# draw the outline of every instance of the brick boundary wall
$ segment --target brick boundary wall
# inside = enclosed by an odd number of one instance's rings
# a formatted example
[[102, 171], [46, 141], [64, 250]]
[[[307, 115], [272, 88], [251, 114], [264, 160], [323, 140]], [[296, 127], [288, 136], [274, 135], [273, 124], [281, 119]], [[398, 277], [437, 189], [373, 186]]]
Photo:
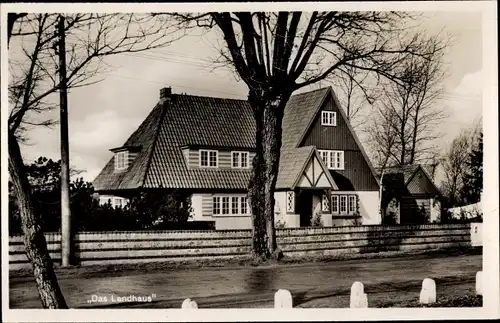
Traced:
[[[79, 265], [134, 263], [143, 262], [244, 257], [249, 254], [251, 246], [251, 230], [205, 231], [180, 231], [83, 232], [76, 234], [74, 247], [76, 259]], [[463, 224], [439, 224], [383, 226], [379, 225], [318, 228], [303, 228], [277, 229], [277, 241], [284, 254], [291, 257], [312, 256], [334, 256], [348, 254], [370, 253], [384, 251], [406, 251], [430, 249], [465, 247], [471, 246], [471, 223]], [[28, 264], [21, 235], [16, 235], [9, 238], [9, 260], [11, 269], [22, 268]], [[57, 265], [61, 262], [61, 235], [57, 233], [45, 233], [46, 239], [51, 258]]]

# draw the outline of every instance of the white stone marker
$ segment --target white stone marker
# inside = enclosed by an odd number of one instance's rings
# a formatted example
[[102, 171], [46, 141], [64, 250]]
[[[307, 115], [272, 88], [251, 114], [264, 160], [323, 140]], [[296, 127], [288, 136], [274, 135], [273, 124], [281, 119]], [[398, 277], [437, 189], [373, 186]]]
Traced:
[[350, 303], [350, 308], [367, 308], [368, 306], [367, 294], [364, 293], [364, 287], [362, 283], [357, 281], [355, 282], [354, 282], [351, 288]]
[[483, 273], [482, 271], [478, 271], [476, 275], [476, 294], [479, 295], [483, 295]]
[[425, 278], [423, 281], [422, 285], [422, 289], [420, 295], [420, 303], [423, 304], [431, 304], [436, 302], [436, 285], [434, 280], [429, 278]]
[[194, 301], [188, 298], [189, 299], [185, 299], [182, 304], [182, 309], [197, 309], [198, 307], [197, 303]]
[[274, 307], [277, 308], [293, 308], [293, 302], [291, 293], [287, 290], [281, 289], [275, 293], [274, 302]]

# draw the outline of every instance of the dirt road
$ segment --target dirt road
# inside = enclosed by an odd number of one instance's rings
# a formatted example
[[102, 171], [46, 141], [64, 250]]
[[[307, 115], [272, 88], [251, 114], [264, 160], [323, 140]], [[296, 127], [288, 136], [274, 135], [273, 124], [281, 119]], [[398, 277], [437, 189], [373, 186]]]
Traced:
[[[438, 288], [438, 294], [447, 290], [460, 291], [469, 289], [474, 286], [475, 273], [482, 269], [482, 255], [449, 256], [437, 255], [430, 256], [421, 255], [410, 257], [360, 260], [351, 260], [272, 267], [174, 269], [134, 272], [123, 274], [93, 275], [60, 277], [59, 281], [68, 304], [71, 308], [146, 307], [165, 308], [180, 307], [183, 299], [188, 298], [196, 299], [200, 307], [219, 307], [231, 308], [272, 306], [274, 292], [278, 289], [289, 289], [294, 297], [294, 306], [306, 306], [313, 300], [341, 297], [333, 304], [343, 307], [347, 301], [351, 285], [355, 281], [363, 282], [366, 293], [390, 295], [397, 293], [415, 297], [418, 293], [422, 280], [427, 277], [435, 278]], [[40, 303], [34, 282], [30, 279], [22, 278], [10, 278], [10, 308], [40, 308]]]

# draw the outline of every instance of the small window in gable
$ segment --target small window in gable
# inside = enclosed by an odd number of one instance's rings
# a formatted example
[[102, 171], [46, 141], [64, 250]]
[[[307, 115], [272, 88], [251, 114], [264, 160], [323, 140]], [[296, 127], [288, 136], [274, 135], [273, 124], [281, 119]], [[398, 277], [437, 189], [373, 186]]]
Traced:
[[115, 163], [115, 170], [123, 170], [127, 168], [128, 168], [128, 151], [121, 151], [115, 153], [114, 161]]
[[200, 150], [199, 153], [199, 166], [202, 167], [214, 167], [214, 168], [218, 167], [218, 151], [214, 150]]
[[336, 126], [336, 112], [332, 111], [322, 111], [321, 122], [322, 125], [327, 126]]

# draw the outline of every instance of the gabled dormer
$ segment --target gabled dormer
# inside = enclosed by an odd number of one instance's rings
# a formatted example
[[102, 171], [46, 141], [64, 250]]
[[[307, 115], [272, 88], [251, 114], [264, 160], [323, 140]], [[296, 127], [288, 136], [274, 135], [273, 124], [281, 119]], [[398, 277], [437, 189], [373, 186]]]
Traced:
[[115, 148], [109, 150], [114, 153], [114, 172], [123, 172], [128, 170], [128, 169], [139, 152], [141, 148], [140, 146], [123, 146]]

